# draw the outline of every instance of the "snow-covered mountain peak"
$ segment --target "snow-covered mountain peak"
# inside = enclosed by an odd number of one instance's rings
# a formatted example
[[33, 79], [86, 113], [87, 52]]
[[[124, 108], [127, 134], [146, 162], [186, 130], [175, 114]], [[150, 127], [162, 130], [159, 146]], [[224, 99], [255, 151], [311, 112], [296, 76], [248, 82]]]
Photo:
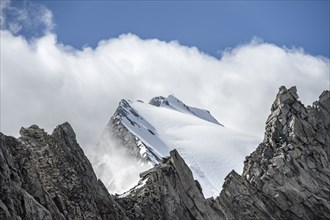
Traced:
[[[133, 102], [129, 100], [126, 100], [122, 99], [119, 104], [119, 106], [116, 111], [116, 117], [124, 123], [127, 124], [127, 127], [136, 126], [138, 130], [142, 131], [143, 130], [148, 130], [149, 134], [155, 135], [155, 128], [146, 120], [140, 115], [138, 113], [131, 105], [135, 102], [139, 102], [137, 101]], [[130, 124], [129, 126], [127, 123], [128, 121]]]
[[[121, 148], [128, 152], [125, 155], [140, 164], [147, 163], [148, 166], [158, 164], [162, 158], [168, 156], [171, 149], [177, 149], [193, 172], [194, 178], [198, 180], [203, 188], [203, 192], [206, 197], [216, 196], [220, 190], [225, 177], [233, 168], [238, 172], [242, 171], [244, 158], [252, 151], [254, 146], [260, 141], [256, 138], [230, 129], [221, 125], [209, 112], [209, 111], [189, 106], [184, 103], [172, 95], [166, 97], [159, 96], [151, 99], [149, 103], [145, 103], [138, 101], [121, 100], [115, 114], [111, 117], [103, 136], [99, 144], [103, 150], [97, 150], [98, 156], [94, 162], [97, 173], [103, 173], [98, 177], [113, 186], [120, 184], [112, 181], [117, 181], [119, 180], [109, 177], [110, 173], [103, 169], [106, 167], [111, 167], [113, 153]], [[139, 181], [139, 172], [130, 172], [129, 177], [135, 176], [135, 184]], [[122, 193], [125, 188], [121, 183], [121, 190], [116, 190], [115, 186], [111, 188], [111, 193]], [[113, 170], [110, 172], [128, 172], [123, 166], [123, 169]], [[117, 141], [115, 147], [111, 146], [112, 141], [108, 141], [109, 138]], [[107, 146], [115, 150], [107, 151]], [[131, 184], [126, 187], [128, 189], [133, 185]], [[110, 164], [100, 166], [100, 160], [102, 164]]]

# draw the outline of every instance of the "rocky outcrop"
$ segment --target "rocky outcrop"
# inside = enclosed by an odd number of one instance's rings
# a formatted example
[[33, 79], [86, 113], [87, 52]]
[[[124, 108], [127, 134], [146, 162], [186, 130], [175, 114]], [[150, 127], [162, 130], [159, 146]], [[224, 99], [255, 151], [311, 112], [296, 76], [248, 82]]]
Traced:
[[330, 219], [330, 153], [330, 92], [326, 91], [322, 93], [319, 100], [306, 108], [298, 99], [295, 87], [288, 89], [282, 86], [272, 107], [272, 111], [267, 121], [264, 141], [258, 147], [245, 161], [243, 177], [234, 172], [230, 173], [226, 179], [219, 197], [212, 204], [224, 213], [227, 219]]
[[15, 161], [10, 151], [6, 145], [5, 141], [12, 141], [11, 139], [7, 140], [5, 136], [0, 133], [0, 195], [0, 219], [16, 219], [34, 219], [32, 218], [41, 219], [46, 219], [44, 220], [52, 219], [50, 212], [46, 208], [39, 204], [37, 200], [30, 195], [22, 186], [21, 174], [19, 170], [17, 170]]
[[175, 220], [188, 219], [219, 219], [220, 217], [210, 206], [203, 196], [201, 187], [198, 182], [194, 180], [191, 171], [177, 151], [174, 150], [170, 152], [170, 157], [164, 159], [162, 163], [157, 165], [153, 168], [141, 174], [141, 179], [138, 185], [125, 194], [116, 199], [121, 206], [126, 210], [128, 216], [132, 219], [152, 219], [156, 220], [161, 219]]
[[1, 145], [0, 148], [0, 163], [1, 167], [0, 172], [0, 219], [109, 219], [125, 219], [125, 216], [121, 210], [115, 203], [112, 197], [107, 191], [102, 182], [97, 180], [90, 163], [76, 141], [75, 134], [68, 123], [64, 123], [56, 128], [51, 135], [46, 134], [42, 129], [35, 125], [20, 130], [21, 137], [17, 139], [0, 134]]
[[162, 96], [158, 96], [153, 98], [149, 101], [149, 104], [153, 105], [157, 107], [158, 107], [163, 103], [166, 98]]
[[[134, 115], [139, 116], [135, 111], [135, 110], [130, 107], [129, 103], [125, 100], [121, 100], [121, 101], [113, 116], [111, 118], [104, 131], [97, 147], [97, 150], [101, 152], [106, 152], [110, 149], [119, 147], [124, 150], [127, 156], [135, 159], [144, 163], [148, 163], [148, 158], [147, 154], [140, 154], [140, 148], [145, 146], [143, 142], [141, 141], [133, 134], [122, 124], [121, 119], [124, 118], [131, 122], [129, 123], [134, 123], [127, 117], [128, 111]], [[112, 144], [113, 148], [109, 148]]]

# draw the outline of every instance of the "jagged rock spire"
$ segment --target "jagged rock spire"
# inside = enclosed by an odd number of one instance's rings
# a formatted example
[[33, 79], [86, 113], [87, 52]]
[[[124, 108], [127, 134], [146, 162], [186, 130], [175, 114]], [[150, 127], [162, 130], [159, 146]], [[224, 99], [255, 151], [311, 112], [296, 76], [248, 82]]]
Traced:
[[157, 165], [153, 168], [141, 174], [142, 178], [137, 186], [121, 197], [117, 198], [117, 201], [124, 207], [128, 214], [133, 219], [167, 219], [171, 220], [192, 219], [200, 220], [205, 219], [211, 220], [220, 218], [219, 214], [214, 211], [203, 195], [199, 183], [193, 179], [193, 176], [191, 171], [183, 159], [175, 149], [170, 152], [170, 157], [164, 159], [162, 163]]
[[102, 182], [98, 181], [90, 163], [82, 150], [76, 140], [74, 131], [69, 123], [63, 123], [55, 128], [51, 135], [47, 134], [44, 130], [35, 125], [20, 130], [21, 137], [17, 139], [0, 134], [0, 219], [8, 220], [17, 219], [34, 219], [38, 220], [65, 219], [126, 219], [125, 215], [121, 211], [116, 205], [111, 196], [107, 191]]
[[[330, 178], [329, 154], [330, 148], [330, 128], [329, 123], [330, 113], [330, 100], [329, 91], [323, 92], [318, 101], [306, 108], [298, 99], [297, 91], [295, 87], [288, 89], [281, 87], [271, 108], [271, 114], [266, 123], [266, 129], [264, 141], [259, 146], [246, 160], [243, 175], [248, 182], [273, 200], [280, 210], [285, 211], [292, 218], [301, 218], [305, 219], [322, 218], [330, 218], [329, 190]], [[317, 198], [324, 201], [329, 201], [321, 205], [317, 201], [311, 202], [311, 198]]]

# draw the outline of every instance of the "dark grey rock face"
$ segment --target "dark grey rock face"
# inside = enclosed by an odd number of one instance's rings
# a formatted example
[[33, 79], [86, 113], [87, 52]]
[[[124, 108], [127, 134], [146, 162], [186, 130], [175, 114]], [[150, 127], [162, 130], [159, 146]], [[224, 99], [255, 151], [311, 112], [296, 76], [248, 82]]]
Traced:
[[203, 196], [199, 183], [193, 179], [192, 172], [181, 157], [176, 150], [170, 151], [170, 157], [165, 159], [162, 163], [157, 165], [153, 168], [141, 174], [141, 179], [138, 186], [130, 190], [127, 194], [117, 198], [116, 201], [127, 211], [127, 215], [132, 219], [166, 219], [170, 220], [193, 219], [219, 219], [220, 217], [210, 206]]
[[76, 141], [75, 134], [68, 123], [64, 123], [56, 128], [51, 135], [46, 134], [42, 129], [35, 125], [20, 130], [21, 137], [18, 139], [1, 134], [1, 149], [0, 153], [1, 176], [0, 193], [1, 197], [0, 204], [0, 219], [114, 219], [125, 219], [123, 212], [117, 207], [111, 196], [104, 187], [103, 183], [97, 180], [90, 163], [79, 146]]
[[[234, 170], [226, 177], [223, 189], [220, 194], [216, 199], [208, 199], [211, 204], [212, 208], [216, 210], [224, 216], [220, 219], [240, 219], [244, 220], [265, 219], [287, 219], [285, 215], [273, 208], [275, 203], [271, 198], [261, 192], [246, 181], [245, 178], [238, 174]], [[276, 216], [281, 216], [281, 218], [275, 217]]]
[[225, 214], [226, 219], [330, 219], [330, 153], [330, 92], [326, 91], [321, 94], [319, 101], [313, 103], [312, 107], [304, 107], [298, 99], [295, 87], [288, 89], [281, 87], [272, 108], [272, 112], [267, 121], [264, 141], [258, 147], [245, 161], [243, 176], [233, 173], [229, 174], [224, 184], [222, 192], [215, 202]]
[[149, 101], [149, 104], [159, 107], [163, 102], [166, 98], [162, 96], [158, 96], [153, 98]]
[[10, 146], [17, 141], [13, 138], [7, 137], [0, 133], [0, 197], [0, 219], [18, 219], [34, 219], [32, 218], [41, 219], [52, 219], [50, 212], [46, 208], [39, 204], [37, 200], [32, 197], [26, 190], [22, 188], [22, 184], [21, 175], [20, 171], [17, 169], [15, 161], [12, 155], [5, 142], [9, 143]]

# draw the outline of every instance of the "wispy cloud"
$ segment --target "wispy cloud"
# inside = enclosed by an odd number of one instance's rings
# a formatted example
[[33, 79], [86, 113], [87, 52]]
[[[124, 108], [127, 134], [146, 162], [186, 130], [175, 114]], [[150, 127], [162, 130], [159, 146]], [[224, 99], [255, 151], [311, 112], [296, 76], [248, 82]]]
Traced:
[[45, 7], [39, 4], [36, 4], [30, 1], [24, 1], [20, 2], [20, 6], [12, 6], [11, 1], [9, 0], [1, 0], [0, 4], [1, 16], [1, 29], [6, 29], [15, 35], [18, 35], [24, 33], [24, 35], [29, 36], [32, 38], [41, 36], [49, 33], [54, 30], [54, 25], [52, 12]]
[[10, 1], [8, 0], [2, 0], [4, 1], [0, 1], [0, 22], [1, 28], [3, 27], [6, 21], [5, 19], [4, 10], [9, 7]]
[[107, 188], [110, 193], [115, 193], [122, 194], [136, 185], [140, 179], [139, 174], [144, 171], [149, 169], [153, 166], [150, 164], [145, 164], [137, 158], [129, 153], [126, 148], [124, 148], [115, 141], [111, 140], [109, 136], [105, 135], [102, 140], [102, 141], [98, 146], [98, 152], [95, 152], [94, 159], [91, 160], [96, 173], [97, 177], [101, 179]]

